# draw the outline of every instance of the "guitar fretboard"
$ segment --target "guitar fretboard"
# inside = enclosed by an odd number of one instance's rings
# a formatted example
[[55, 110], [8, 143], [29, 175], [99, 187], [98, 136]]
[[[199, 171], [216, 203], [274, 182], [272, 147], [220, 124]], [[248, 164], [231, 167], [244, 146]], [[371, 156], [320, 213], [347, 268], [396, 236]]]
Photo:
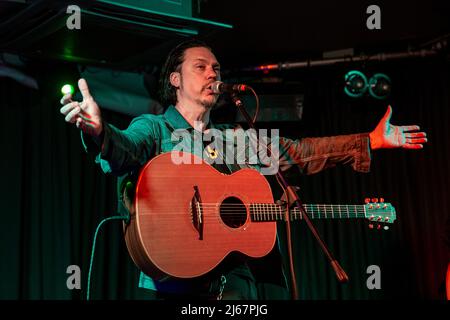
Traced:
[[[319, 204], [304, 204], [303, 206], [307, 213], [311, 219], [340, 219], [365, 218], [365, 205], [341, 205]], [[285, 208], [276, 204], [250, 204], [250, 213], [252, 221], [270, 221], [285, 220], [286, 212]], [[301, 220], [304, 218], [298, 207], [290, 210], [289, 216], [291, 220]]]

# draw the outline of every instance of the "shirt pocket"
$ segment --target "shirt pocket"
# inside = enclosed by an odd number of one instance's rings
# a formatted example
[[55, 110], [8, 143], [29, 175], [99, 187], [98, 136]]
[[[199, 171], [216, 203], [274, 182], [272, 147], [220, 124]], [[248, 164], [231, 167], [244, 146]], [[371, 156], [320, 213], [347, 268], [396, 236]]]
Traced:
[[194, 153], [193, 145], [194, 145], [193, 141], [191, 137], [179, 137], [179, 140], [175, 139], [173, 140], [169, 138], [162, 139], [161, 144], [161, 153], [169, 152], [174, 150], [178, 151], [182, 151], [192, 153]]
[[173, 141], [169, 138], [168, 138], [161, 140], [161, 147], [160, 152], [163, 153], [169, 152], [173, 150], [177, 144], [178, 144], [182, 141]]

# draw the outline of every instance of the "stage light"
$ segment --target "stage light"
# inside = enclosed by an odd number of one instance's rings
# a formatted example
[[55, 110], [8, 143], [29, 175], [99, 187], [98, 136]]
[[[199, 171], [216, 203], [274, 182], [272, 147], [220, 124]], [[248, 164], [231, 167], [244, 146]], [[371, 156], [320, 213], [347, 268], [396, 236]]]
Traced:
[[73, 86], [69, 84], [65, 84], [61, 89], [61, 93], [64, 95], [69, 94], [69, 93], [72, 94], [74, 93], [74, 88]]
[[351, 97], [355, 98], [363, 96], [367, 89], [368, 85], [367, 79], [365, 75], [361, 72], [359, 71], [353, 70], [348, 72], [345, 76], [345, 86], [344, 90], [347, 95]]
[[381, 73], [377, 73], [370, 78], [369, 83], [369, 92], [371, 96], [377, 99], [384, 99], [390, 94], [391, 90], [391, 82], [390, 78], [386, 75]]

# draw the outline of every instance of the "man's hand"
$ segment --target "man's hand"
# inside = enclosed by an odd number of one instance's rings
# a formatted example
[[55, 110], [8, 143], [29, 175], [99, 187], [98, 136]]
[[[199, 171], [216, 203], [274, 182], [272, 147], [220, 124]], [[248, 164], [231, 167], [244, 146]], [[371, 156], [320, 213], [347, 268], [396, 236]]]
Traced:
[[71, 98], [72, 98], [71, 94], [64, 95], [61, 101], [62, 106], [60, 111], [65, 117], [65, 122], [73, 123], [84, 132], [92, 136], [97, 137], [101, 135], [103, 128], [100, 109], [89, 92], [89, 88], [85, 79], [79, 79], [78, 85], [83, 98], [83, 102], [72, 101]]
[[423, 144], [427, 142], [426, 133], [417, 131], [420, 129], [418, 125], [398, 126], [389, 123], [392, 113], [392, 109], [389, 104], [387, 111], [374, 130], [369, 135], [371, 149], [392, 148], [419, 149], [423, 148]]
[[130, 182], [129, 181], [126, 185], [126, 187], [124, 188], [122, 196], [123, 196], [123, 203], [126, 208], [132, 217], [133, 216], [135, 215], [135, 209], [134, 200], [129, 197], [130, 191], [128, 190], [134, 188], [132, 183]]

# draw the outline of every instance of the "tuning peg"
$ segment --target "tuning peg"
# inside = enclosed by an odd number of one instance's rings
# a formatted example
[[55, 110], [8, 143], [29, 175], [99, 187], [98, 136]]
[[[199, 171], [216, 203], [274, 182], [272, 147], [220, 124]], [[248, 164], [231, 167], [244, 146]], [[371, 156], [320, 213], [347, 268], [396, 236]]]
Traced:
[[389, 230], [389, 226], [384, 226], [384, 230]]
[[371, 203], [370, 202], [370, 198], [365, 198], [364, 202], [367, 204]]
[[380, 198], [379, 201], [380, 203], [384, 203], [384, 198]]
[[374, 225], [372, 223], [367, 226], [371, 229], [375, 228], [374, 227]]
[[372, 202], [375, 203], [379, 202], [378, 201], [378, 198], [372, 198]]
[[378, 230], [381, 229], [381, 225], [378, 224], [377, 227]]

